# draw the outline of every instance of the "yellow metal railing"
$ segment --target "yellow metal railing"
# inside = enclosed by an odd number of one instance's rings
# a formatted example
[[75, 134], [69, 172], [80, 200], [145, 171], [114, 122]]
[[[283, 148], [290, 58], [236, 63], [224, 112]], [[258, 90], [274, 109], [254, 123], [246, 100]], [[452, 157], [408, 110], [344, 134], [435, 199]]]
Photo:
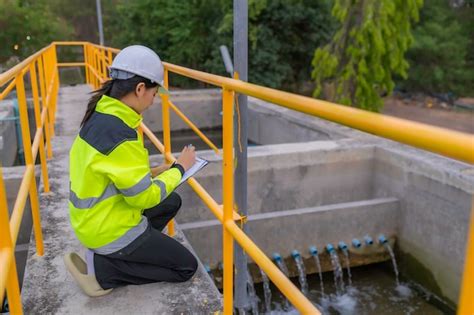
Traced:
[[[0, 87], [6, 86], [0, 93], [0, 100], [4, 99], [12, 90], [16, 89], [21, 127], [21, 134], [25, 159], [25, 170], [10, 218], [8, 212], [8, 208], [2, 172], [0, 166], [0, 302], [4, 300], [5, 288], [9, 300], [10, 312], [14, 314], [22, 314], [22, 309], [15, 257], [15, 248], [27, 198], [29, 197], [31, 207], [37, 254], [41, 257], [44, 253], [42, 233], [40, 219], [38, 192], [35, 177], [35, 162], [39, 151], [44, 192], [50, 191], [46, 158], [52, 158], [51, 138], [54, 134], [54, 126], [56, 106], [56, 100], [59, 84], [55, 44], [51, 44], [4, 73], [0, 74]], [[32, 143], [30, 137], [26, 92], [24, 79], [27, 73], [30, 80], [30, 91], [32, 97], [36, 127], [36, 132]]]
[[[240, 93], [256, 97], [295, 110], [319, 117], [373, 134], [411, 145], [469, 163], [474, 163], [474, 137], [470, 135], [339, 105], [252, 84], [241, 81], [202, 72], [167, 63], [165, 63], [165, 88], [169, 85], [168, 77], [169, 71], [178, 74], [220, 87], [223, 91], [223, 205], [219, 205], [193, 177], [187, 182], [223, 225], [224, 305], [224, 314], [231, 314], [233, 310], [233, 240], [237, 241], [247, 253], [260, 267], [295, 307], [303, 314], [319, 314], [318, 310], [253, 242], [235, 222], [245, 220], [234, 210], [233, 189], [234, 164], [233, 155], [233, 118], [235, 93]], [[41, 92], [43, 111], [39, 121], [45, 130], [48, 157], [52, 156], [49, 140], [54, 131], [54, 126], [58, 80], [56, 67], [85, 66], [86, 82], [96, 89], [108, 79], [107, 69], [118, 49], [100, 46], [86, 42], [55, 42], [0, 76], [0, 87], [8, 83], [6, 88], [0, 95], [0, 100], [16, 86], [18, 91], [24, 88], [17, 76], [23, 77], [25, 69], [32, 63], [38, 62], [38, 68], [46, 67], [42, 82], [40, 77]], [[12, 309], [21, 310], [19, 293], [14, 284], [15, 266], [13, 251], [15, 238], [13, 233], [3, 231], [13, 225], [13, 216], [8, 225], [8, 213], [0, 209], [0, 268], [2, 272], [0, 278], [0, 293], [4, 291], [6, 282], [7, 292]], [[162, 95], [163, 143], [142, 123], [140, 127], [140, 133], [145, 134], [169, 162], [175, 160], [171, 153], [169, 109], [173, 110], [218, 154], [222, 153], [169, 99], [169, 95]], [[474, 273], [474, 231], [472, 222], [470, 232], [470, 242], [466, 252], [466, 264], [460, 300], [459, 314], [474, 313], [474, 284], [472, 277]], [[57, 63], [55, 47], [62, 45], [83, 46], [84, 62], [66, 63]], [[19, 206], [29, 190], [32, 195], [33, 165], [28, 163], [27, 170], [18, 196]], [[31, 156], [36, 156], [35, 150], [44, 147], [40, 143], [42, 133], [37, 132], [38, 144], [33, 143]], [[5, 202], [3, 185], [0, 185], [0, 207]], [[35, 231], [36, 235], [41, 234], [38, 211]], [[42, 161], [43, 179], [47, 183], [47, 170]], [[167, 228], [171, 236], [175, 233], [172, 221]], [[38, 253], [42, 252], [42, 241], [40, 246], [37, 239]], [[26, 103], [19, 95], [20, 104]], [[43, 56], [41, 60], [43, 64], [38, 61], [39, 56]], [[37, 195], [32, 202], [37, 202]]]

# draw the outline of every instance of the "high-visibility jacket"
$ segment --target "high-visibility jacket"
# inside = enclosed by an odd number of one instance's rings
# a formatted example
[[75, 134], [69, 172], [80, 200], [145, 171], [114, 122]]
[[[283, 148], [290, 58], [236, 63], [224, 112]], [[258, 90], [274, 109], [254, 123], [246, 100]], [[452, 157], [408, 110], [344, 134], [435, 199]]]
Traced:
[[147, 229], [149, 223], [142, 214], [144, 210], [153, 207], [168, 196], [178, 185], [182, 177], [182, 167], [171, 168], [152, 179], [149, 163], [148, 152], [144, 147], [143, 139], [136, 130], [143, 118], [130, 107], [116, 99], [104, 95], [97, 104], [95, 111], [81, 129], [72, 146], [70, 153], [70, 194], [69, 203], [71, 224], [78, 238], [82, 244], [100, 254], [110, 254], [128, 245]]

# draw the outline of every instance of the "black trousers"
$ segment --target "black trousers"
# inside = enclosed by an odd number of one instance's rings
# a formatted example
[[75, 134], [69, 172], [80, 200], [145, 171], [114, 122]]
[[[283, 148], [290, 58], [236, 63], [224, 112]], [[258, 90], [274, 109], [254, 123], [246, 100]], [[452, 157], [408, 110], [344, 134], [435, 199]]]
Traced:
[[194, 274], [198, 266], [197, 261], [191, 252], [177, 241], [161, 232], [170, 220], [174, 217], [181, 206], [181, 197], [173, 191], [168, 197], [155, 207], [145, 210], [144, 215], [149, 219], [149, 225], [147, 230], [130, 244], [117, 252], [107, 255], [94, 254], [94, 266], [97, 280], [103, 289], [114, 288], [130, 284], [143, 284], [155, 282], [183, 282], [189, 280]]

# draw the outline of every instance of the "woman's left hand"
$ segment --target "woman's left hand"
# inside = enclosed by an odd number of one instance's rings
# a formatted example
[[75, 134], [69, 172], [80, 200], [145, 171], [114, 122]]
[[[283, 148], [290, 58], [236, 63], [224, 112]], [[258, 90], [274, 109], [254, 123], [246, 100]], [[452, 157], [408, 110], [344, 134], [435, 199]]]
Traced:
[[155, 177], [162, 173], [170, 168], [171, 164], [163, 164], [161, 165], [156, 167], [152, 167], [151, 170], [152, 177]]

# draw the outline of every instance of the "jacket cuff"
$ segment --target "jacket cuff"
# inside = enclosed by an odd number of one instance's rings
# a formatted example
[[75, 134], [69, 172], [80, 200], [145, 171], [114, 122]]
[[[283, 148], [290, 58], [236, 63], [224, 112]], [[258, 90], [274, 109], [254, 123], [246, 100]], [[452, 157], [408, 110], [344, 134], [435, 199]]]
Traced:
[[170, 169], [173, 168], [177, 168], [180, 172], [182, 177], [184, 175], [185, 171], [183, 166], [175, 162], [174, 162], [170, 168]]

